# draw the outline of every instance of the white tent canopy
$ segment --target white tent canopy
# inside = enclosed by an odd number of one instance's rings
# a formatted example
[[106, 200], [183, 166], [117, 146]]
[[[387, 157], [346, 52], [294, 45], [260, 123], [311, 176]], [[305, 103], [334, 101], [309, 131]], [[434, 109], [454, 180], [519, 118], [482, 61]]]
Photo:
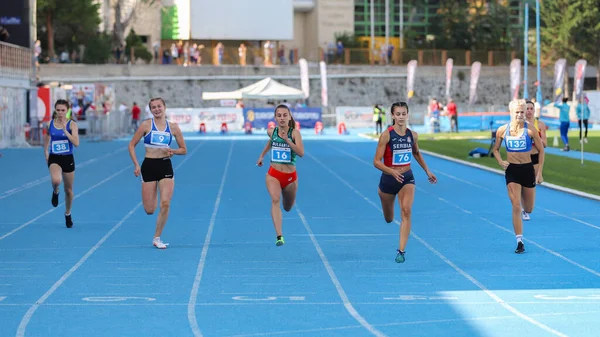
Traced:
[[203, 100], [214, 100], [237, 99], [305, 99], [302, 90], [284, 85], [268, 77], [258, 82], [246, 87], [234, 91], [226, 92], [203, 92], [202, 97]]

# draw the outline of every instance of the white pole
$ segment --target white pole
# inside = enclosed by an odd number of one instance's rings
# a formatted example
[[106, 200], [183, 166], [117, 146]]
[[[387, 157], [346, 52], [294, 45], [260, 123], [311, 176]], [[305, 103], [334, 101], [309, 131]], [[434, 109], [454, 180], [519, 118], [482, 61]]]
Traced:
[[370, 52], [372, 55], [374, 48], [375, 50], [375, 40], [374, 23], [375, 19], [374, 18], [374, 0], [370, 0], [370, 26], [371, 46], [371, 52]]
[[[584, 107], [583, 103], [584, 105], [583, 92], [583, 83], [582, 83], [580, 95], [580, 103], [578, 104], [581, 104], [581, 118], [583, 119], [585, 105]], [[583, 166], [584, 162], [584, 145], [583, 138], [580, 139], [581, 153], [581, 163]], [[583, 124], [581, 124], [580, 127], [580, 132], [582, 132], [582, 137], [583, 135]], [[583, 75], [585, 79], [585, 74], [583, 74]], [[581, 123], [583, 122], [581, 121], [580, 121]]]
[[389, 44], [389, 27], [390, 24], [389, 19], [389, 0], [385, 0], [385, 42], [386, 48]]
[[404, 34], [403, 33], [403, 6], [403, 0], [400, 0], [400, 15], [399, 19], [400, 23], [400, 49], [402, 49], [404, 48], [403, 39]]

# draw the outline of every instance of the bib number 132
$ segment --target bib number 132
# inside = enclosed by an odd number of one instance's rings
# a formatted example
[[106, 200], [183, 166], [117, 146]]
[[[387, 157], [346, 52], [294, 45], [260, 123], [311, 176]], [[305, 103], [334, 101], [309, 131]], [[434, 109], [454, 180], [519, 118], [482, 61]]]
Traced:
[[526, 142], [523, 140], [508, 140], [508, 143], [510, 148], [519, 150], [527, 148], [526, 147]]

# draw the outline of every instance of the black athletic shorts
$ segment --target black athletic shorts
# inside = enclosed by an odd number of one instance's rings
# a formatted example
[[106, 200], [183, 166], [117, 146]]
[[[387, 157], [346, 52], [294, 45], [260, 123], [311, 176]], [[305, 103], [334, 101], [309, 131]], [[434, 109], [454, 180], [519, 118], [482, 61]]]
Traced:
[[535, 165], [539, 164], [539, 153], [535, 153], [537, 154], [531, 154], [531, 156], [532, 164]]
[[143, 182], [150, 182], [159, 181], [163, 179], [174, 179], [174, 173], [171, 160], [170, 158], [145, 158], [141, 166], [141, 176]]
[[60, 166], [62, 170], [63, 173], [70, 173], [75, 171], [75, 165], [74, 158], [73, 154], [62, 155], [54, 154], [49, 154], [49, 155], [47, 164], [49, 168], [51, 164], [56, 164]]
[[399, 193], [399, 192], [405, 185], [410, 184], [415, 185], [415, 179], [413, 173], [411, 169], [410, 169], [402, 174], [403, 178], [403, 183], [398, 182], [393, 176], [383, 173], [382, 174], [380, 179], [379, 188], [383, 193], [395, 195]]
[[519, 164], [514, 164], [510, 163], [505, 172], [506, 184], [513, 183], [519, 184], [524, 187], [529, 188], [534, 188], [536, 184], [535, 181], [535, 171], [533, 163]]

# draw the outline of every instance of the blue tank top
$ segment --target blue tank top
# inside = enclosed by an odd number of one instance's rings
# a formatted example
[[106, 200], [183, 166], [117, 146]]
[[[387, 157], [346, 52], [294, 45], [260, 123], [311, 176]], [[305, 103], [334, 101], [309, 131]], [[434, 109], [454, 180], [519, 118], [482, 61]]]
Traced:
[[[290, 165], [295, 165], [297, 157], [296, 153], [292, 150], [290, 146], [278, 135], [278, 127], [275, 128], [271, 137], [271, 162], [276, 163]], [[292, 138], [292, 133], [293, 129], [288, 130], [288, 138], [295, 144], [294, 140]]]
[[[50, 142], [49, 153], [57, 155], [68, 155], [73, 154], [73, 145], [71, 141], [66, 136], [63, 128], [57, 129], [54, 124], [54, 120], [51, 120], [49, 128]], [[70, 134], [72, 132], [71, 125], [72, 120], [68, 120], [66, 125], [66, 129]]]
[[413, 153], [413, 137], [410, 129], [406, 129], [406, 134], [403, 136], [399, 135], [392, 125], [388, 129], [390, 135], [390, 139], [384, 153], [384, 165], [389, 167], [396, 166], [406, 166], [411, 164]]
[[151, 120], [151, 131], [144, 136], [144, 143], [145, 147], [154, 148], [169, 148], [172, 140], [172, 136], [169, 123], [170, 122], [166, 121], [166, 127], [164, 131], [160, 131], [158, 130], [153, 118]]
[[510, 124], [506, 125], [506, 130], [504, 140], [507, 152], [527, 152], [531, 151], [532, 147], [532, 139], [528, 133], [528, 125], [526, 122], [524, 125], [524, 129], [522, 134], [518, 136], [510, 136]]

